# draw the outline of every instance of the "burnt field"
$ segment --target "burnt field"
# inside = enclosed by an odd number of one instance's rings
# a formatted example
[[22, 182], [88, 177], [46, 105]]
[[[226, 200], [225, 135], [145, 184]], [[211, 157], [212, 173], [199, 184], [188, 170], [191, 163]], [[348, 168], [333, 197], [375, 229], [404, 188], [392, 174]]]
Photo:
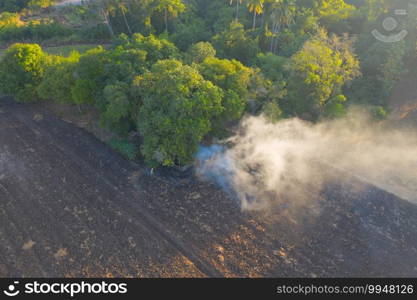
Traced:
[[36, 105], [23, 105], [1, 100], [0, 112], [0, 277], [30, 276], [35, 277], [107, 276], [113, 277], [271, 277], [396, 276], [417, 276], [417, 206], [374, 187], [340, 175], [341, 181], [327, 186], [317, 199], [293, 213], [279, 207], [266, 213], [242, 212], [237, 202], [212, 183], [202, 181], [192, 175], [182, 176], [163, 170], [151, 176], [147, 168], [127, 161], [89, 133], [59, 119]]

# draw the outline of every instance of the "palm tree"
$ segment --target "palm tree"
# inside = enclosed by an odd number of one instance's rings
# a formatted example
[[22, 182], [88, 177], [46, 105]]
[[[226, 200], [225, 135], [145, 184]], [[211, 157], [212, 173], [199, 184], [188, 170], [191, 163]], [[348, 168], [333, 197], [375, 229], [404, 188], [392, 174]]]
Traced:
[[115, 0], [115, 3], [119, 10], [121, 11], [124, 21], [129, 33], [129, 35], [132, 35], [132, 31], [128, 22], [126, 15], [126, 13], [128, 10], [124, 0]]
[[276, 38], [278, 34], [282, 29], [287, 27], [291, 25], [294, 21], [296, 11], [295, 0], [275, 0], [271, 7], [271, 11], [270, 18], [272, 25], [272, 30], [273, 35], [271, 40], [270, 51], [275, 53], [276, 43]]
[[182, 0], [158, 0], [159, 4], [157, 7], [157, 10], [164, 11], [164, 18], [166, 31], [168, 32], [168, 15], [170, 14], [173, 16], [177, 16], [177, 15], [185, 10], [185, 6]]
[[236, 2], [236, 21], [238, 21], [239, 15], [239, 5], [242, 4], [243, 0], [230, 0], [230, 5], [233, 5], [233, 2]]
[[263, 10], [263, 5], [265, 0], [248, 0], [248, 2], [247, 7], [248, 7], [250, 12], [253, 12], [254, 16], [253, 21], [253, 29], [255, 29], [256, 25], [256, 16], [262, 14]]
[[100, 13], [103, 17], [104, 18], [104, 22], [108, 28], [109, 31], [111, 36], [113, 37], [114, 35], [114, 31], [110, 21], [110, 14], [114, 13], [115, 7], [114, 3], [115, 4], [113, 0], [102, 0], [104, 1], [95, 2], [99, 4], [98, 5]]

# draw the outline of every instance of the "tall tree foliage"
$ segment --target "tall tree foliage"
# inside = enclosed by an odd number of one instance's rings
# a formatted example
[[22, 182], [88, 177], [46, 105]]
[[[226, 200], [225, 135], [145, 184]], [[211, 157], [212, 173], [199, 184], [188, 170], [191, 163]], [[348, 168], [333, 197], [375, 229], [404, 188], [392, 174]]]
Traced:
[[191, 162], [200, 142], [210, 132], [212, 124], [211, 120], [222, 111], [221, 101], [222, 97], [222, 91], [210, 82], [203, 79], [196, 69], [185, 65], [176, 60], [162, 60], [155, 64], [150, 72], [137, 80], [143, 99], [143, 103], [139, 110], [138, 119], [138, 129], [144, 137], [144, 142], [141, 149], [146, 160], [152, 165], [162, 164], [166, 166], [181, 165]]
[[325, 32], [321, 31], [318, 35], [306, 42], [302, 49], [291, 58], [291, 73], [288, 86], [289, 93], [285, 108], [292, 114], [302, 115], [306, 113], [310, 114], [309, 119], [317, 119], [325, 110], [327, 105], [331, 100], [336, 99], [340, 102], [346, 99], [342, 94], [342, 88], [346, 82], [350, 81], [359, 75], [359, 65], [358, 61], [349, 48], [337, 38], [329, 38]]
[[32, 101], [37, 99], [36, 88], [41, 81], [46, 67], [47, 59], [40, 46], [36, 44], [15, 44], [8, 49], [2, 59], [0, 65], [0, 91], [13, 96], [20, 101]]

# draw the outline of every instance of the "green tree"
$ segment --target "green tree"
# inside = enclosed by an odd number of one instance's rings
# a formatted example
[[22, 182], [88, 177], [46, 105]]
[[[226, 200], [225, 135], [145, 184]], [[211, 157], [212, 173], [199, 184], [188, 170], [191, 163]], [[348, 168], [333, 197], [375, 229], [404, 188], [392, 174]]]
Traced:
[[270, 14], [269, 19], [271, 23], [271, 31], [272, 33], [269, 51], [275, 53], [277, 45], [277, 38], [281, 31], [288, 28], [294, 23], [296, 15], [296, 10], [297, 8], [294, 0], [276, 0], [271, 3], [269, 9]]
[[168, 17], [171, 16], [175, 17], [186, 9], [186, 7], [182, 1], [183, 0], [157, 0], [158, 4], [157, 7], [157, 11], [160, 11], [164, 13], [165, 30], [168, 32]]
[[211, 44], [212, 43], [206, 42], [201, 42], [194, 44], [190, 47], [185, 55], [185, 60], [189, 63], [201, 63], [207, 58], [215, 57], [216, 55], [216, 51]]
[[92, 4], [94, 4], [98, 14], [99, 15], [103, 18], [104, 23], [107, 27], [111, 37], [115, 37], [115, 32], [112, 25], [110, 17], [117, 9], [117, 5], [115, 1], [116, 0], [91, 0]]
[[256, 19], [257, 15], [259, 15], [263, 13], [263, 9], [264, 1], [266, 0], [248, 0], [248, 2], [247, 6], [249, 10], [249, 11], [253, 13], [253, 29], [257, 28], [256, 27]]
[[140, 34], [134, 34], [130, 40], [128, 40], [126, 44], [122, 45], [123, 48], [128, 49], [138, 49], [147, 52], [147, 62], [150, 66], [160, 60], [172, 58], [176, 58], [179, 56], [179, 52], [175, 45], [171, 42], [166, 39], [156, 37], [155, 35], [144, 36]]
[[129, 85], [124, 82], [115, 82], [106, 86], [103, 91], [103, 98], [102, 109], [100, 117], [100, 121], [102, 126], [114, 131], [122, 135], [126, 135], [130, 130], [132, 125], [131, 114], [131, 102], [128, 95], [129, 89]]
[[236, 21], [240, 20], [239, 19], [239, 5], [242, 4], [243, 0], [230, 0], [230, 5], [233, 5], [234, 1], [236, 4]]
[[248, 88], [253, 71], [236, 60], [221, 59], [210, 57], [198, 66], [200, 72], [205, 79], [209, 80], [224, 91], [224, 95], [222, 102], [223, 111], [216, 119], [214, 130], [216, 134], [222, 134], [222, 132], [229, 123], [240, 119], [247, 106], [248, 100]]
[[36, 91], [38, 92], [39, 98], [47, 100], [53, 100], [60, 103], [72, 103], [73, 101], [71, 90], [75, 83], [74, 72], [79, 61], [80, 55], [78, 52], [74, 52], [68, 57], [53, 57], [53, 62], [46, 69], [42, 80]]
[[28, 8], [32, 10], [39, 10], [43, 8], [46, 8], [52, 5], [57, 1], [54, 0], [30, 0], [30, 2], [28, 4]]
[[123, 17], [123, 19], [129, 34], [132, 35], [132, 31], [128, 21], [127, 18], [126, 14], [128, 11], [128, 9], [124, 0], [115, 0], [116, 2], [116, 4], [121, 13]]
[[222, 111], [221, 103], [222, 93], [220, 89], [202, 77], [197, 70], [176, 60], [162, 60], [155, 64], [151, 71], [136, 81], [140, 88], [143, 101], [138, 113], [138, 128], [143, 138], [143, 143], [141, 150], [147, 162], [152, 165], [162, 165], [166, 166], [183, 165], [191, 162], [200, 142], [212, 128], [211, 120]]
[[32, 101], [37, 99], [36, 94], [36, 89], [42, 79], [47, 61], [47, 57], [43, 52], [40, 46], [36, 44], [13, 44], [6, 52], [2, 58], [0, 64], [0, 91], [6, 94], [13, 96], [20, 101]]
[[233, 21], [228, 29], [216, 35], [212, 38], [212, 42], [219, 56], [223, 58], [236, 59], [240, 61], [245, 64], [249, 65], [252, 61], [257, 55], [260, 50], [258, 45], [258, 41], [250, 37], [245, 30], [243, 25], [235, 21]]
[[0, 14], [0, 30], [4, 30], [4, 28], [9, 27], [17, 27], [23, 23], [24, 22], [21, 22], [19, 14], [15, 13], [4, 12]]
[[317, 119], [323, 112], [328, 101], [334, 97], [340, 97], [344, 84], [350, 81], [359, 75], [359, 64], [356, 58], [350, 50], [349, 42], [328, 38], [325, 32], [321, 31], [318, 35], [306, 42], [302, 49], [291, 58], [291, 73], [288, 84], [288, 97], [286, 105], [287, 111], [292, 114], [302, 115], [308, 113], [310, 118]]
[[75, 78], [75, 82], [71, 90], [72, 97], [74, 102], [79, 105], [84, 104], [82, 103], [94, 104], [96, 98], [100, 91], [104, 88], [105, 84], [103, 78], [105, 70], [106, 58], [106, 50], [99, 46], [98, 48], [92, 49], [86, 52], [81, 58], [74, 71]]
[[407, 73], [407, 67], [405, 63], [406, 53], [406, 41], [402, 41], [395, 43], [387, 43], [381, 42], [371, 37], [363, 35], [360, 39], [357, 45], [361, 66], [362, 77], [357, 79], [353, 82], [348, 95], [352, 102], [363, 104], [368, 104], [386, 107], [392, 90], [403, 74]]
[[278, 56], [271, 53], [260, 53], [257, 58], [257, 62], [256, 63], [260, 68], [265, 76], [269, 79], [275, 82], [279, 82], [284, 81], [287, 76], [287, 69], [288, 59], [284, 57]]

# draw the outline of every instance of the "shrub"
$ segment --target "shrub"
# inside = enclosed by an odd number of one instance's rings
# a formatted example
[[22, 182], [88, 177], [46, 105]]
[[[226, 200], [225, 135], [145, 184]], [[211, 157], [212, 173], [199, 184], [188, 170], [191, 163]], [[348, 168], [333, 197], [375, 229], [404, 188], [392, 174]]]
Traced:
[[73, 101], [71, 90], [75, 83], [74, 72], [80, 56], [78, 52], [73, 52], [68, 58], [64, 57], [54, 57], [53, 61], [45, 71], [43, 78], [37, 90], [38, 95], [42, 99], [49, 100], [53, 100], [57, 102], [64, 103], [72, 103]]
[[107, 143], [111, 146], [110, 147], [117, 151], [126, 158], [130, 160], [133, 160], [138, 156], [137, 147], [126, 139], [122, 139], [114, 138]]
[[20, 101], [32, 101], [37, 99], [36, 90], [37, 87], [41, 81], [44, 73], [47, 61], [47, 57], [44, 53], [39, 45], [35, 44], [15, 44], [7, 50], [0, 63], [0, 91], [6, 94], [13, 96]]

